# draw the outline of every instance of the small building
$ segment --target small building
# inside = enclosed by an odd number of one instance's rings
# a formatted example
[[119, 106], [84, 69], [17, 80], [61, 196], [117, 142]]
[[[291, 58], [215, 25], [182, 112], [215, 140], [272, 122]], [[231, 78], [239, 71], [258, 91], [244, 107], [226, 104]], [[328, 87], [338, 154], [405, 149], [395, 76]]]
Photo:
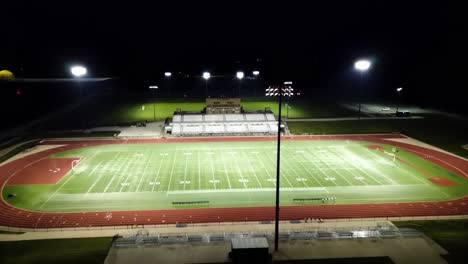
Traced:
[[233, 263], [258, 263], [258, 264], [271, 262], [271, 256], [269, 253], [269, 246], [267, 241], [265, 237], [257, 237], [253, 238], [233, 238], [231, 241], [231, 251], [229, 255]]
[[207, 98], [206, 101], [206, 114], [237, 114], [241, 113], [241, 99], [239, 98]]

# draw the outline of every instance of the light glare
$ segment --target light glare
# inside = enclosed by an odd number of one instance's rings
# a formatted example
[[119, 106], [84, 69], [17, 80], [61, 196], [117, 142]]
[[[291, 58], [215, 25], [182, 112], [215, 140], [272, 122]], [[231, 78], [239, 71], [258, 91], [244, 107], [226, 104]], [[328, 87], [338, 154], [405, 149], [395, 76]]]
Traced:
[[359, 70], [360, 71], [366, 71], [370, 68], [371, 64], [371, 62], [367, 60], [359, 60], [357, 61], [356, 61], [354, 65], [355, 69]]
[[172, 75], [172, 73], [170, 72], [166, 72], [163, 74], [167, 77], [173, 76]]
[[244, 77], [244, 72], [240, 71], [236, 73], [236, 77], [239, 79], [243, 79]]
[[85, 67], [81, 66], [74, 66], [71, 68], [71, 72], [74, 76], [79, 77], [80, 77], [87, 74], [87, 69]]
[[208, 80], [211, 76], [209, 72], [204, 72], [203, 74], [203, 78], [206, 80]]

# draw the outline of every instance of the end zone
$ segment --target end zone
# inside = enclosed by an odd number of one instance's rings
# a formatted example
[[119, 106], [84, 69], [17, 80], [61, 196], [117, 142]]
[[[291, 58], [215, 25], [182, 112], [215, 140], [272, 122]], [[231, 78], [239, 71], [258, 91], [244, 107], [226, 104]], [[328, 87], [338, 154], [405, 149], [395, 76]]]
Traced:
[[43, 184], [55, 184], [71, 170], [81, 159], [79, 158], [49, 158], [40, 160], [32, 166], [25, 167], [8, 180], [7, 185], [20, 185]]

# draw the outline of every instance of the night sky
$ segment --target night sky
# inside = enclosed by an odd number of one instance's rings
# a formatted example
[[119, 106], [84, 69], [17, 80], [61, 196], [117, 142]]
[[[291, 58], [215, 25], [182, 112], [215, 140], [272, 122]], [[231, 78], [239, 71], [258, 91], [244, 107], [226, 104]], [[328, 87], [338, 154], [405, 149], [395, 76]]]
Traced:
[[451, 6], [444, 1], [286, 1], [258, 3], [235, 1], [190, 1], [180, 2], [172, 1], [168, 4], [139, 4], [135, 1], [115, 2], [62, 1], [54, 4], [43, 1], [13, 1], [16, 3], [3, 5], [0, 68], [10, 69], [19, 77], [69, 77], [68, 67], [76, 62], [87, 66], [91, 77], [113, 76], [140, 83], [146, 80], [158, 80], [166, 70], [196, 75], [207, 69], [215, 75], [229, 75], [238, 70], [250, 71], [259, 68], [267, 84], [291, 80], [303, 89], [310, 91], [330, 91], [334, 93], [346, 93], [355, 86], [359, 78], [352, 68], [354, 60], [360, 57], [372, 58], [374, 64], [366, 79], [370, 95], [389, 96], [397, 86], [405, 86], [409, 98], [423, 102], [435, 102], [442, 98], [445, 104], [461, 104], [466, 83], [464, 76], [467, 69], [466, 28], [462, 6]]

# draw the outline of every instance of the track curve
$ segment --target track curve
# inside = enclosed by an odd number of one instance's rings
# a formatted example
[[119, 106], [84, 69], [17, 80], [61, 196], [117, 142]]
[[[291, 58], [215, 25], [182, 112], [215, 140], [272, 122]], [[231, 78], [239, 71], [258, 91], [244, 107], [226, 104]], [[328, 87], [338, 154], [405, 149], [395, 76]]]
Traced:
[[[29, 211], [11, 206], [2, 198], [0, 202], [0, 226], [28, 228], [61, 228], [103, 226], [190, 223], [200, 223], [232, 221], [266, 221], [274, 219], [274, 207], [205, 208], [199, 209], [148, 210], [136, 211], [81, 212], [59, 213], [50, 213]], [[449, 215], [461, 215], [468, 214], [468, 196], [451, 201], [437, 202], [394, 203], [318, 205], [304, 206], [289, 206], [281, 207], [280, 220], [293, 220], [309, 218], [334, 219], [345, 218], [358, 218]], [[249, 141], [263, 141], [274, 140], [274, 137], [223, 137], [221, 138], [192, 138], [170, 139], [137, 139], [133, 140], [121, 139], [97, 140], [63, 140], [45, 141], [40, 144], [62, 144], [63, 146], [35, 153], [8, 163], [0, 167], [0, 182], [2, 190], [9, 178], [20, 170], [28, 166], [33, 166], [35, 161], [45, 158], [55, 153], [81, 147], [108, 144], [145, 144], [149, 143], [158, 144], [189, 142]], [[415, 154], [468, 179], [468, 160], [456, 156], [435, 150], [400, 142], [387, 140], [394, 138], [406, 138], [401, 135], [389, 134], [387, 135], [357, 135], [335, 136], [284, 136], [283, 140], [362, 140], [393, 145]]]

